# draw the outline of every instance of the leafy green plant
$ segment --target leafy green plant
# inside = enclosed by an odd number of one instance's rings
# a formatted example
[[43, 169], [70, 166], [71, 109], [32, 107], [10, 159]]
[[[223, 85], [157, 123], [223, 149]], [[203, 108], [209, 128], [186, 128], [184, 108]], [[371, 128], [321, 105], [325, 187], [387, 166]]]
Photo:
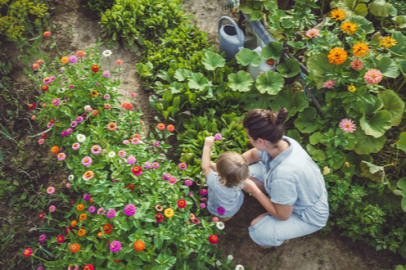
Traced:
[[93, 12], [98, 14], [102, 13], [108, 9], [111, 9], [115, 2], [116, 1], [108, 0], [88, 0], [90, 1], [85, 1], [85, 4], [86, 8]]

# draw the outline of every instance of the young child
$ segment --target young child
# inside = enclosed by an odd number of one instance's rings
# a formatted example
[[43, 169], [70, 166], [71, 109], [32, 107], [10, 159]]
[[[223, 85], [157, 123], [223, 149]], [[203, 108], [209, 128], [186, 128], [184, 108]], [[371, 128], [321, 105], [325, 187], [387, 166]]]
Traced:
[[[242, 155], [232, 151], [228, 151], [221, 154], [217, 159], [216, 164], [212, 164], [210, 159], [211, 149], [214, 144], [214, 136], [206, 137], [202, 157], [202, 169], [207, 179], [205, 183], [209, 186], [208, 191], [208, 209], [211, 214], [218, 216], [221, 221], [228, 221], [237, 212], [243, 203], [244, 195], [242, 191], [244, 180], [249, 177], [249, 171], [248, 164]], [[217, 172], [213, 171], [214, 168]]]

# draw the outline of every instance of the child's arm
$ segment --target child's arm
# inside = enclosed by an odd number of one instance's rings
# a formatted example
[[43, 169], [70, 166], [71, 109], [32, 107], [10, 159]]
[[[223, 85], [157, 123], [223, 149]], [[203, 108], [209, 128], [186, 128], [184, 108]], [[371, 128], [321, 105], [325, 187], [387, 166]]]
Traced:
[[212, 136], [208, 137], [206, 137], [204, 146], [203, 150], [202, 159], [202, 169], [206, 178], [207, 178], [212, 169], [211, 168], [211, 159], [210, 161], [211, 148], [214, 144], [214, 137]]

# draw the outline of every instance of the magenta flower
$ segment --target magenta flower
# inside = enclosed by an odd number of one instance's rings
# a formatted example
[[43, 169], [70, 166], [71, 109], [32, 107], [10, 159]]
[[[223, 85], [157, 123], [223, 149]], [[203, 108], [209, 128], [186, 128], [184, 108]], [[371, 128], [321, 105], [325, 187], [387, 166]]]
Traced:
[[53, 194], [55, 192], [55, 188], [53, 187], [48, 187], [47, 190], [48, 195], [49, 194]]
[[109, 77], [110, 75], [109, 71], [104, 71], [103, 73], [103, 77]]
[[87, 201], [90, 200], [91, 197], [89, 193], [85, 193], [87, 194], [84, 194], [83, 199]]
[[350, 132], [351, 133], [355, 131], [356, 129], [356, 125], [353, 123], [354, 122], [348, 119], [342, 119], [340, 123], [339, 124], [340, 128], [346, 133]]
[[47, 125], [47, 128], [49, 128], [53, 127], [53, 123], [49, 122]]
[[39, 139], [38, 142], [39, 144], [43, 144], [45, 140], [43, 139]]
[[329, 80], [324, 83], [324, 87], [327, 88], [332, 89], [335, 85], [335, 81], [333, 80]]
[[123, 143], [124, 144], [126, 145], [130, 143], [129, 142], [128, 140], [124, 140]]
[[189, 179], [187, 179], [186, 181], [185, 179], [185, 183], [187, 186], [191, 186], [193, 183], [193, 181]]
[[116, 211], [114, 209], [110, 209], [107, 213], [107, 217], [110, 218], [114, 218], [116, 215]]
[[92, 146], [91, 150], [92, 154], [97, 155], [99, 155], [101, 153], [102, 149], [99, 145], [95, 145], [93, 146]]
[[176, 177], [171, 177], [170, 176], [169, 183], [173, 185], [173, 183], [174, 185], [177, 181]]
[[129, 94], [132, 96], [130, 97], [135, 97], [137, 95], [134, 93]]
[[43, 270], [45, 269], [41, 266], [38, 266], [36, 270]]
[[214, 136], [217, 141], [220, 141], [222, 138], [221, 134], [217, 133], [218, 134], [214, 134], [216, 135]]
[[105, 213], [105, 211], [103, 207], [102, 207], [98, 209], [97, 212], [98, 215], [104, 215]]
[[133, 164], [136, 162], [136, 158], [135, 157], [131, 155], [131, 157], [130, 155], [127, 159], [127, 163], [132, 165]]
[[77, 122], [76, 121], [72, 121], [74, 122], [71, 122], [70, 126], [73, 128], [77, 126]]
[[158, 147], [160, 143], [158, 141], [154, 141], [153, 144], [153, 146]]
[[66, 154], [64, 153], [59, 153], [57, 156], [58, 160], [62, 161], [63, 160], [66, 158]]
[[203, 189], [199, 192], [203, 195], [207, 195], [208, 194], [207, 189]]
[[145, 169], [149, 169], [151, 166], [152, 165], [148, 162], [146, 162], [145, 161], [144, 166]]
[[57, 238], [57, 242], [59, 243], [63, 243], [64, 242], [64, 238], [66, 238], [62, 235], [59, 235]]
[[75, 143], [72, 145], [72, 149], [74, 150], [78, 150], [80, 148], [80, 144], [79, 143]]
[[364, 76], [364, 80], [369, 84], [371, 85], [375, 85], [379, 83], [382, 79], [382, 74], [379, 70], [375, 69], [369, 69]]
[[58, 106], [60, 104], [60, 100], [56, 98], [56, 99], [53, 100], [52, 103], [54, 106]]
[[217, 210], [217, 211], [220, 215], [224, 215], [225, 211], [226, 210], [222, 207], [218, 207]]
[[126, 156], [126, 152], [124, 150], [120, 150], [118, 153], [118, 156], [124, 158]]
[[91, 158], [87, 156], [88, 157], [84, 157], [82, 160], [82, 164], [85, 166], [90, 166], [92, 164], [92, 160]]
[[158, 162], [153, 162], [152, 164], [152, 168], [155, 169], [159, 168], [159, 166], [160, 166]]
[[50, 78], [51, 81], [55, 81], [56, 78], [53, 74]]
[[69, 134], [65, 131], [63, 131], [62, 133], [61, 131], [61, 136], [64, 137]]
[[51, 205], [49, 208], [50, 213], [51, 212], [54, 212], [56, 208], [54, 205]]
[[169, 180], [171, 176], [169, 173], [165, 173], [167, 174], [164, 174], [164, 178], [165, 180]]
[[128, 204], [124, 209], [124, 213], [128, 216], [130, 216], [134, 215], [136, 211], [136, 207], [132, 204]]
[[88, 209], [89, 212], [93, 214], [96, 210], [97, 209], [93, 206], [90, 206]]
[[204, 201], [208, 200], [207, 199], [206, 197], [203, 197], [199, 200]]
[[76, 63], [78, 59], [77, 58], [76, 56], [70, 56], [69, 59], [70, 63]]
[[80, 117], [77, 117], [75, 121], [78, 123], [82, 122], [84, 120], [82, 116], [78, 116]]
[[72, 128], [68, 128], [66, 131], [68, 135], [72, 133], [73, 132]]
[[118, 252], [121, 248], [121, 243], [118, 241], [113, 241], [110, 245], [110, 250], [113, 252]]
[[199, 224], [200, 222], [198, 218], [195, 218], [191, 220], [194, 224]]
[[46, 236], [47, 235], [43, 234], [39, 236], [39, 241], [42, 242], [46, 240]]
[[181, 163], [178, 165], [179, 169], [184, 170], [186, 170], [187, 166], [187, 164], [182, 162], [183, 163]]
[[70, 84], [69, 87], [69, 89], [73, 89], [75, 86], [76, 85]]
[[200, 203], [200, 207], [202, 208], [206, 208], [206, 207], [205, 203]]

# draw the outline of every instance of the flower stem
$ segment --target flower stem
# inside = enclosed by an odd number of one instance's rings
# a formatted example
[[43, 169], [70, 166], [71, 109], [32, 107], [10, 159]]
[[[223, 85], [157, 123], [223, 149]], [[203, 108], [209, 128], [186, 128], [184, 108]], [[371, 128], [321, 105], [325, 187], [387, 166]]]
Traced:
[[32, 255], [32, 256], [45, 262], [50, 262], [34, 255]]
[[403, 79], [403, 81], [399, 88], [396, 90], [396, 93], [398, 93], [400, 89], [402, 89], [403, 86], [406, 82], [406, 76], [404, 76]]

